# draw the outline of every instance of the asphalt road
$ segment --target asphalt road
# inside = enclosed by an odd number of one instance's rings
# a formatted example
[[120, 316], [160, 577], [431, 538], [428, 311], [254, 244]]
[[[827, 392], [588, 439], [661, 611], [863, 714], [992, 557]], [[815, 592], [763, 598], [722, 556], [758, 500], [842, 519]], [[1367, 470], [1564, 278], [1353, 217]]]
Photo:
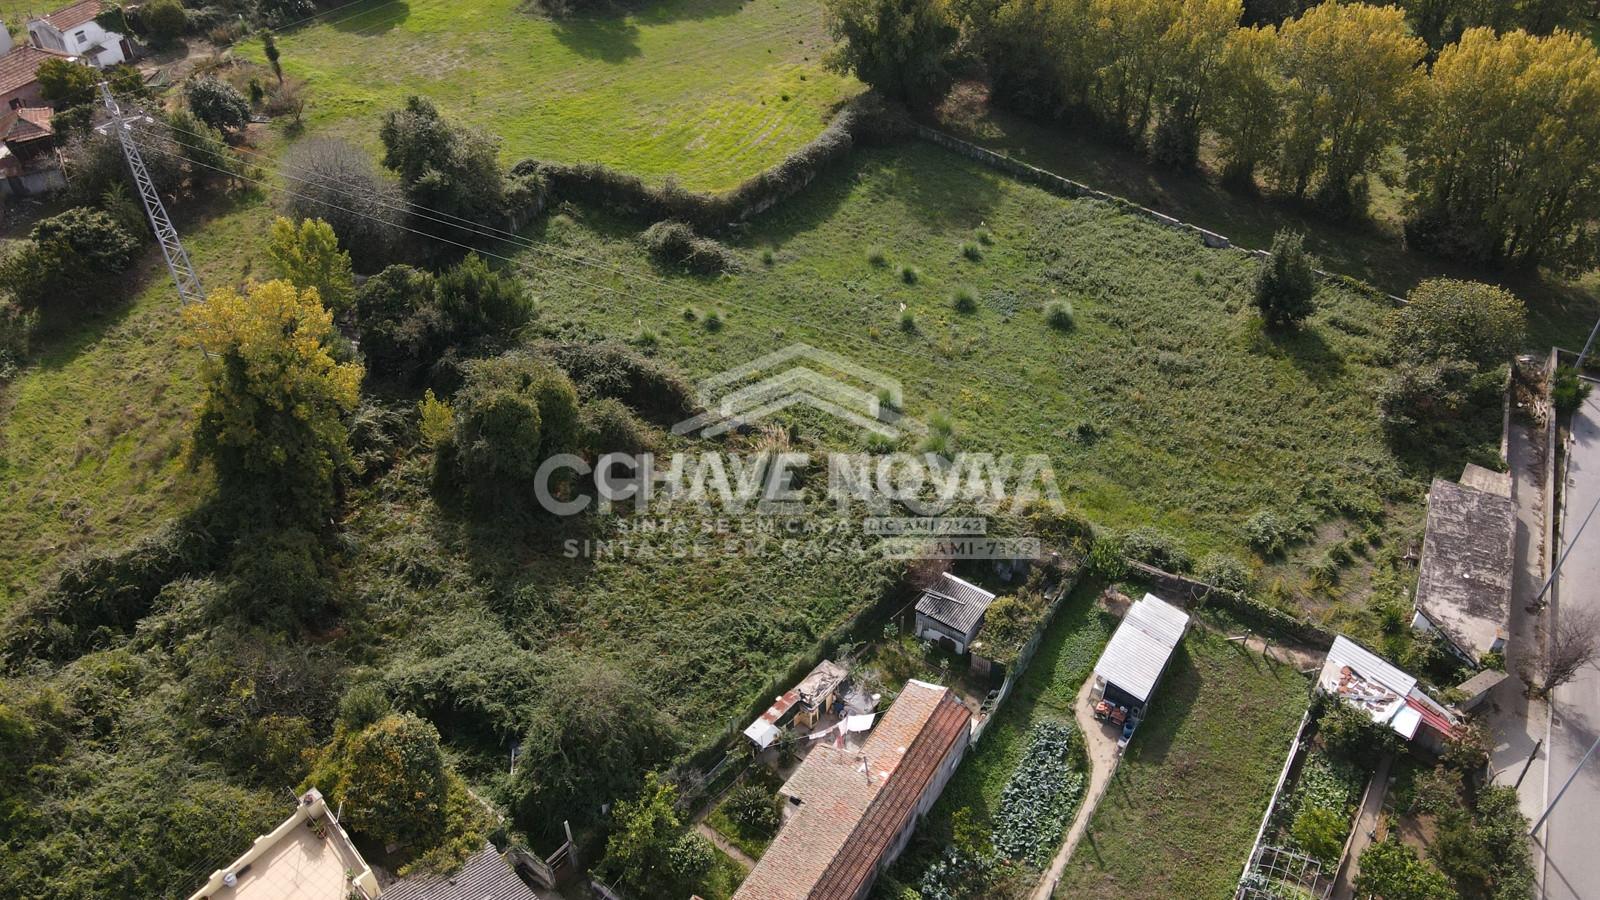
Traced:
[[[1600, 499], [1600, 392], [1597, 388], [1574, 417], [1563, 515], [1562, 548], [1573, 547], [1559, 575], [1553, 609], [1558, 618], [1581, 609], [1600, 610], [1600, 512], [1596, 512], [1573, 544], [1573, 536]], [[1600, 754], [1599, 750], [1582, 769], [1544, 826], [1543, 841], [1545, 849], [1544, 896], [1550, 900], [1600, 900]], [[1573, 682], [1554, 691], [1546, 787], [1547, 797], [1552, 800], [1600, 732], [1600, 669], [1586, 668]]]

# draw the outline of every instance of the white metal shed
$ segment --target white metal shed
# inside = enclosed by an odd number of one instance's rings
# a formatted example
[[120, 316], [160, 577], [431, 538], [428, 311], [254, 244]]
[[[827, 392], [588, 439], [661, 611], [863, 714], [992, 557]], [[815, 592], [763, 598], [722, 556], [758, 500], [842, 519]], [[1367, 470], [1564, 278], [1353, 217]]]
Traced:
[[1147, 593], [1143, 598], [1133, 603], [1107, 645], [1094, 669], [1097, 676], [1143, 703], [1148, 701], [1171, 655], [1187, 627], [1189, 616], [1181, 609]]

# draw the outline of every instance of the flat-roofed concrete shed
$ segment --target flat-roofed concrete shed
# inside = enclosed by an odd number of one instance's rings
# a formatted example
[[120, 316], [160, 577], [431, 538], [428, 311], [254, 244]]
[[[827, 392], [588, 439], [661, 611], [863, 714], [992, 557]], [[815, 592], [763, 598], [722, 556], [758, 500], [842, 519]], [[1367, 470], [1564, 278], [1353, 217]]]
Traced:
[[1435, 478], [1429, 491], [1426, 533], [1419, 572], [1413, 628], [1441, 635], [1447, 647], [1468, 663], [1478, 667], [1486, 654], [1503, 651], [1509, 626], [1515, 521], [1508, 476], [1468, 464], [1460, 483]]
[[1136, 720], [1140, 718], [1188, 625], [1189, 617], [1183, 610], [1151, 594], [1147, 594], [1130, 606], [1095, 666], [1095, 682], [1091, 692], [1092, 698], [1128, 708]]

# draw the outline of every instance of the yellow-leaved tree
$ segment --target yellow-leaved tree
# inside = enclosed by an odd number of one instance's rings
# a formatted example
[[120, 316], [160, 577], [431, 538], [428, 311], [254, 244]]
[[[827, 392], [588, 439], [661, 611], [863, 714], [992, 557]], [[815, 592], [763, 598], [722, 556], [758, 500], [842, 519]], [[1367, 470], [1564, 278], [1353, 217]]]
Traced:
[[340, 249], [338, 237], [330, 224], [321, 219], [304, 219], [297, 225], [287, 218], [278, 217], [271, 226], [268, 250], [279, 275], [301, 289], [316, 288], [323, 304], [336, 313], [349, 308], [355, 290], [350, 253]]
[[336, 337], [330, 315], [315, 289], [298, 290], [286, 280], [250, 284], [242, 294], [228, 287], [211, 293], [207, 301], [184, 309], [185, 344], [204, 351], [200, 370], [205, 392], [192, 438], [191, 459], [211, 461], [223, 496], [236, 511], [253, 515], [277, 513], [302, 523], [326, 516], [334, 501], [334, 475], [350, 456], [343, 416], [356, 406], [364, 371], [358, 363], [337, 361], [330, 347]]

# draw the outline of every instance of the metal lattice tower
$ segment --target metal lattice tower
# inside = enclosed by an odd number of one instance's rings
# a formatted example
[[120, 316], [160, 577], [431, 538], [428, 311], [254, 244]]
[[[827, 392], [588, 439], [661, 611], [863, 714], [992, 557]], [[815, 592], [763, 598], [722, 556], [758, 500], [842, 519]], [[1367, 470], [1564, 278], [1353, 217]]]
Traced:
[[103, 101], [111, 117], [111, 125], [115, 130], [154, 233], [159, 243], [181, 301], [187, 303], [203, 301], [205, 295], [198, 275], [165, 208], [131, 133], [131, 127], [124, 119], [118, 104], [105, 82], [100, 82], [99, 89]]

